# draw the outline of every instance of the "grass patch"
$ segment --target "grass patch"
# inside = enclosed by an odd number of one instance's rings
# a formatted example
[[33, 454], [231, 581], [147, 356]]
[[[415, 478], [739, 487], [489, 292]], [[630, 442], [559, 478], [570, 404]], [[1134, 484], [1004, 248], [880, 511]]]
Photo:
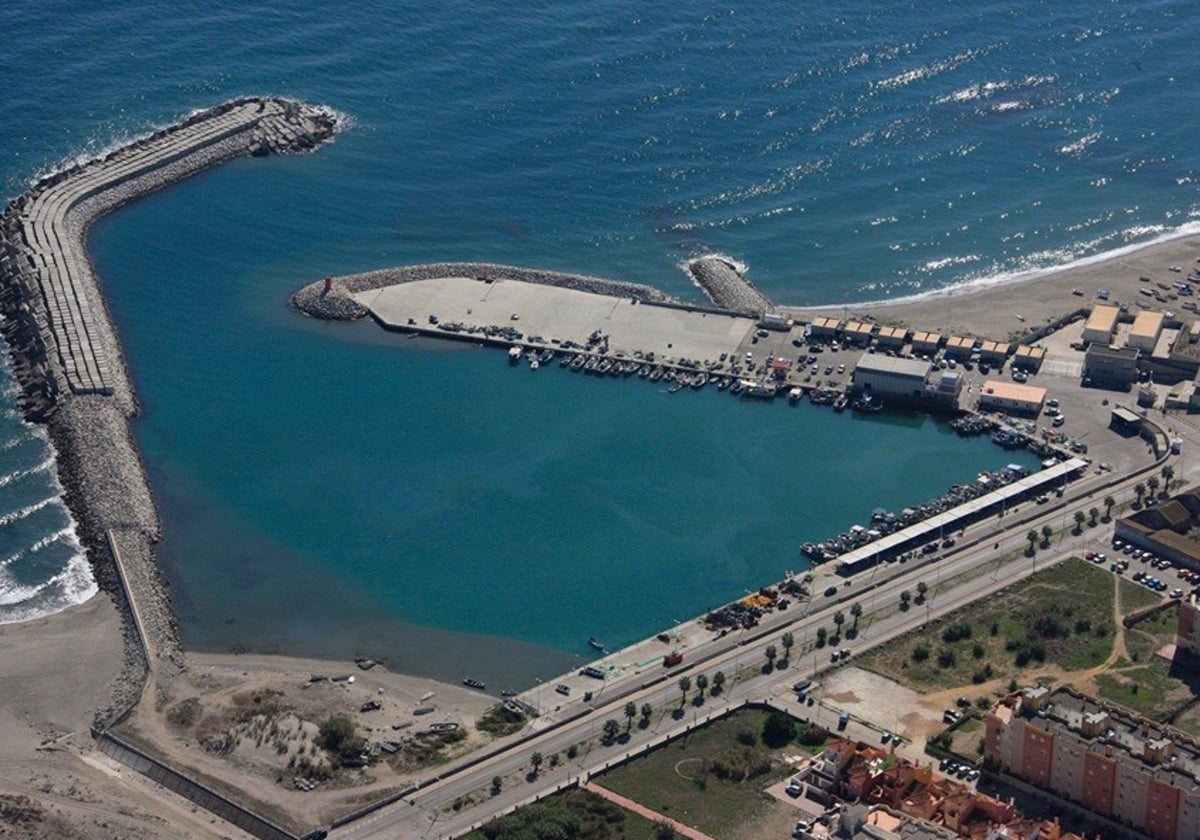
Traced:
[[1126, 646], [1132, 659], [1137, 663], [1147, 662], [1156, 651], [1174, 640], [1178, 617], [1178, 607], [1170, 607], [1156, 613], [1126, 630]]
[[470, 840], [538, 840], [545, 837], [568, 837], [583, 840], [606, 840], [618, 838], [625, 840], [654, 840], [658, 837], [655, 824], [638, 815], [621, 808], [590, 792], [570, 790], [522, 807], [510, 815], [499, 818], [464, 836]]
[[1187, 707], [1193, 700], [1192, 688], [1185, 682], [1172, 675], [1170, 662], [1154, 656], [1146, 665], [1124, 671], [1097, 675], [1096, 679], [1100, 696], [1127, 707], [1153, 720], [1166, 722]]
[[1120, 590], [1121, 606], [1123, 615], [1128, 615], [1141, 609], [1152, 605], [1156, 603], [1161, 602], [1162, 598], [1160, 594], [1130, 580], [1122, 578], [1120, 582]]
[[1045, 663], [1056, 664], [1068, 671], [1098, 666], [1112, 650], [1113, 575], [1079, 559], [1069, 559], [1000, 592], [985, 601], [973, 603], [921, 629], [858, 657], [858, 664], [922, 692], [980, 683], [1000, 678], [1019, 678], [1023, 673]]
[[736, 836], [744, 826], [754, 824], [777, 803], [763, 792], [765, 788], [789, 775], [791, 766], [782, 761], [782, 756], [812, 749], [793, 742], [770, 748], [763, 741], [772, 741], [767, 711], [747, 709], [724, 718], [606, 773], [597, 780], [600, 784], [662, 814], [679, 820], [715, 837]]

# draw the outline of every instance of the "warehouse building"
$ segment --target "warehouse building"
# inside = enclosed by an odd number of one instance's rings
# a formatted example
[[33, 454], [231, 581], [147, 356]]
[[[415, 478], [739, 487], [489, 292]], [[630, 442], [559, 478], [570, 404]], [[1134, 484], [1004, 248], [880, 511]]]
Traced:
[[1153, 353], [1164, 325], [1164, 313], [1156, 311], [1144, 310], [1137, 315], [1130, 330], [1127, 345], [1148, 354]]
[[885, 399], [894, 398], [923, 399], [927, 378], [931, 368], [930, 361], [875, 355], [864, 355], [854, 370], [853, 381], [855, 389]]
[[1083, 385], [1118, 390], [1128, 391], [1137, 380], [1139, 351], [1135, 348], [1114, 349], [1104, 345], [1093, 344], [1086, 350], [1083, 374]]
[[1109, 344], [1116, 330], [1120, 313], [1119, 307], [1103, 304], [1097, 304], [1091, 312], [1085, 324], [1083, 332], [1083, 341], [1088, 344], [1105, 345]]
[[1045, 388], [997, 380], [987, 380], [982, 387], [979, 404], [980, 410], [1004, 411], [1008, 413], [1037, 415], [1041, 410], [1047, 393]]

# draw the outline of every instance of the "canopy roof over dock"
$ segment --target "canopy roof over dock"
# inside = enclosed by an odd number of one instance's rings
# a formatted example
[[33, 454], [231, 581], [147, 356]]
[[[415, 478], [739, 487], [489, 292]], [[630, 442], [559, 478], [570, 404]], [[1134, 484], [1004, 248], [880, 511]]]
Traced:
[[835, 566], [839, 573], [846, 576], [854, 574], [897, 552], [958, 530], [996, 506], [1018, 501], [1025, 496], [1050, 487], [1087, 466], [1088, 460], [1073, 458], [1025, 477], [945, 512], [885, 536], [839, 557]]

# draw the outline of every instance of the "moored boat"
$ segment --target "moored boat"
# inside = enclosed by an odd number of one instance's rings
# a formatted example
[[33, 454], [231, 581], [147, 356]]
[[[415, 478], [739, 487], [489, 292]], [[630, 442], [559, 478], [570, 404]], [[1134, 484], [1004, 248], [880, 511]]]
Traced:
[[600, 642], [595, 636], [589, 636], [587, 642], [589, 646], [599, 651], [604, 652], [606, 651], [604, 644]]
[[469, 688], [480, 690], [485, 690], [485, 685], [483, 682], [473, 678], [467, 677], [462, 680], [463, 685]]

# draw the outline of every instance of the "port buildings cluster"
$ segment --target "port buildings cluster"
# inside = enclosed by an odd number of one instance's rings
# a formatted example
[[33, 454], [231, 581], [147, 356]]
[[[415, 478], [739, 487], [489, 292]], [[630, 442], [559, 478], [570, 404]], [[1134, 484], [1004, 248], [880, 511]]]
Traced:
[[234, 157], [308, 151], [333, 137], [336, 117], [328, 110], [278, 98], [242, 98], [192, 114], [169, 127], [133, 141], [92, 160], [71, 165], [43, 179], [9, 204], [0, 218], [0, 312], [26, 418], [46, 424], [57, 451], [59, 475], [99, 584], [112, 592], [125, 617], [127, 662], [109, 709], [97, 713], [101, 727], [139, 699], [149, 667], [161, 673], [183, 666], [174, 617], [151, 552], [160, 530], [157, 513], [128, 424], [138, 408], [116, 335], [85, 247], [87, 228], [97, 219], [124, 204]]

